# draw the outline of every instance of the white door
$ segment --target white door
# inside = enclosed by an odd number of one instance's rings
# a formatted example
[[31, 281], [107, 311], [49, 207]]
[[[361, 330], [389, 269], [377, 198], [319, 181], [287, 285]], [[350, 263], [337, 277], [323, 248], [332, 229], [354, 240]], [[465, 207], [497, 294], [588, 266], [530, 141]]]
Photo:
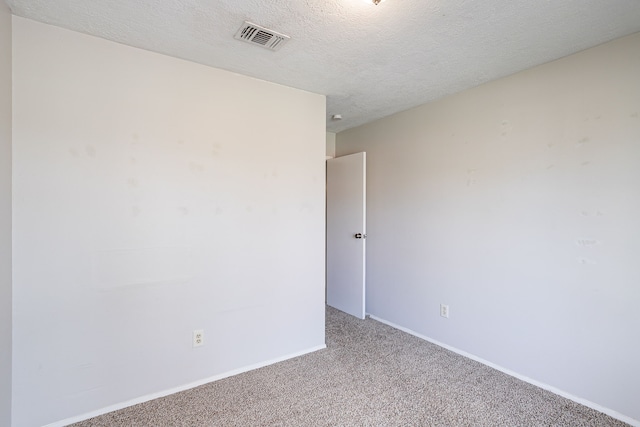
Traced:
[[326, 239], [327, 255], [327, 304], [363, 320], [365, 316], [365, 274], [366, 202], [366, 153], [363, 152], [327, 160], [327, 234]]

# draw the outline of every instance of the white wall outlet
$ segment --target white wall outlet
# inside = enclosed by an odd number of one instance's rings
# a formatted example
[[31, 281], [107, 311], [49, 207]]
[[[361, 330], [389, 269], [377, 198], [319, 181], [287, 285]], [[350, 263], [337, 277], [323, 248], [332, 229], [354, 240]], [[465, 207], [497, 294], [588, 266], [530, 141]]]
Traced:
[[449, 306], [444, 304], [440, 304], [440, 316], [445, 318], [449, 318]]
[[203, 328], [198, 330], [194, 330], [193, 333], [193, 347], [199, 347], [204, 345], [204, 332]]

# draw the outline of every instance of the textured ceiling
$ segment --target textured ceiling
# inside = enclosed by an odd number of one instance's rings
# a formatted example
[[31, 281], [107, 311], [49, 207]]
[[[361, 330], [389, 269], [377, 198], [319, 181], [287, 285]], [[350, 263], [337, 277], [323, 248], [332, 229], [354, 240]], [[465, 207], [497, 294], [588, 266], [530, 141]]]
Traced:
[[[640, 0], [388, 0], [377, 6], [363, 0], [6, 0], [14, 14], [126, 44], [321, 94], [327, 95], [327, 131], [338, 132], [567, 55], [640, 30]], [[276, 52], [234, 40], [233, 36], [245, 19], [290, 36], [291, 40]], [[343, 121], [331, 121], [332, 114], [342, 114]]]

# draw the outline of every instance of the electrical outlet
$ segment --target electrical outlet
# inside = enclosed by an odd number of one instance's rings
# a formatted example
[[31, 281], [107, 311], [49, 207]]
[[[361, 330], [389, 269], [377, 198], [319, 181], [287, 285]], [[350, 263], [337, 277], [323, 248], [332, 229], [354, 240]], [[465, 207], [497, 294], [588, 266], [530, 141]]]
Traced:
[[199, 347], [204, 345], [204, 331], [205, 330], [202, 329], [198, 330], [194, 330], [193, 333], [193, 347]]
[[449, 306], [444, 304], [441, 304], [440, 307], [440, 316], [445, 318], [449, 318]]

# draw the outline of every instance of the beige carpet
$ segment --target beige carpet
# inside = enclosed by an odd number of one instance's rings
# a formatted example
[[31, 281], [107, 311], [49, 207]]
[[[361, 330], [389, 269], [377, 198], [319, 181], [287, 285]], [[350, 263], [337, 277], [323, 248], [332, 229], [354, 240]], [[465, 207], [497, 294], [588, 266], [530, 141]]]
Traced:
[[96, 426], [626, 426], [622, 422], [526, 383], [483, 365], [373, 320], [359, 320], [328, 307], [327, 312], [327, 349], [118, 411], [75, 424], [79, 427]]

